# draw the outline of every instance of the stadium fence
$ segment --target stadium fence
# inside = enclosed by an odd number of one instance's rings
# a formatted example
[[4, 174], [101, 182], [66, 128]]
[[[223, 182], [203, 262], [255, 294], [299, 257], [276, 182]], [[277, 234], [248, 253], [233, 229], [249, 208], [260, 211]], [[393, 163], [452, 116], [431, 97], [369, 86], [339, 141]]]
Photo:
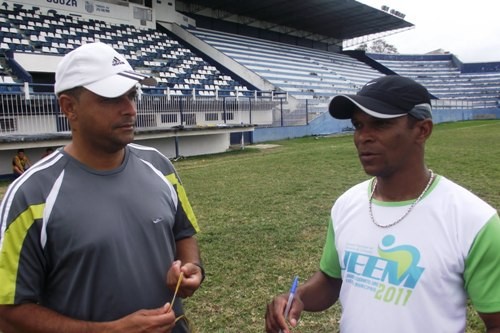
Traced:
[[[282, 92], [268, 91], [223, 92], [214, 96], [200, 95], [199, 91], [194, 90], [185, 95], [171, 95], [168, 91], [150, 89], [148, 93], [143, 93], [138, 96], [137, 103], [137, 130], [148, 130], [195, 126], [222, 126], [246, 124], [270, 127], [298, 126], [305, 125], [328, 109], [329, 98], [295, 100], [289, 100], [288, 95]], [[69, 124], [59, 108], [56, 96], [49, 89], [25, 84], [18, 87], [17, 91], [0, 93], [0, 136], [53, 134], [70, 131]], [[440, 109], [455, 109], [459, 110], [481, 108], [474, 102], [454, 99], [444, 100], [433, 100], [433, 107]]]

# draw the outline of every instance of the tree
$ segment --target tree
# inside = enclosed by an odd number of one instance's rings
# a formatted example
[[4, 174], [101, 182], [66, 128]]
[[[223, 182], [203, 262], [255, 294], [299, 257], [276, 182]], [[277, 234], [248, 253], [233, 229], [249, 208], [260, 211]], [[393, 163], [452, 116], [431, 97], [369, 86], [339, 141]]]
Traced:
[[399, 53], [396, 47], [388, 43], [382, 39], [377, 39], [379, 40], [374, 41], [368, 49], [367, 51], [369, 52], [378, 53], [395, 54]]
[[361, 44], [355, 49], [361, 51], [365, 51], [365, 53], [368, 49], [368, 47], [367, 43], [363, 43]]
[[356, 50], [360, 51], [364, 51], [368, 53], [378, 53], [393, 54], [397, 54], [399, 53], [396, 47], [388, 43], [382, 39], [377, 39], [379, 40], [372, 41], [370, 45], [366, 43], [359, 44], [356, 49]]

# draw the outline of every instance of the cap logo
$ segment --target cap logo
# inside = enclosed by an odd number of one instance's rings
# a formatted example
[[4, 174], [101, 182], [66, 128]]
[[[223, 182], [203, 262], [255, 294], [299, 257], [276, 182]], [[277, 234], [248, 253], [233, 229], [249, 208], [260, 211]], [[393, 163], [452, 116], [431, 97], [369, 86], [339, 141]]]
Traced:
[[125, 64], [122, 60], [115, 56], [112, 61], [112, 66], [116, 66]]

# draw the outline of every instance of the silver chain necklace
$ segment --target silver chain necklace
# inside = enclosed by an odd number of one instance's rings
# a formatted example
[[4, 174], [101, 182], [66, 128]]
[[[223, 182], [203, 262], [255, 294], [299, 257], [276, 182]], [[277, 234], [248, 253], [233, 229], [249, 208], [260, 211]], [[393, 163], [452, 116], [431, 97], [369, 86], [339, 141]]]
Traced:
[[426, 186], [422, 192], [418, 197], [411, 205], [404, 215], [394, 222], [387, 225], [381, 225], [376, 222], [373, 213], [372, 208], [372, 204], [373, 198], [377, 185], [377, 180], [375, 177], [375, 179], [369, 200], [369, 214], [372, 222], [377, 226], [383, 228], [388, 228], [397, 224], [403, 220], [413, 209], [422, 198], [427, 191], [431, 185], [434, 179], [434, 175], [433, 171], [429, 169], [430, 175], [429, 181], [428, 182]]

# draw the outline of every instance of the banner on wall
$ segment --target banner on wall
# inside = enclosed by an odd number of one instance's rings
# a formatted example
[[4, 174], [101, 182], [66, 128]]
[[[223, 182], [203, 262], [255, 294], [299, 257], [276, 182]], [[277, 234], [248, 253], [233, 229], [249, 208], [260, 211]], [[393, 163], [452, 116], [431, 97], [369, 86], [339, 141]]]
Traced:
[[122, 20], [125, 18], [129, 19], [131, 15], [128, 3], [120, 5], [91, 0], [31, 0], [27, 1], [25, 0], [17, 0], [18, 3], [24, 3], [32, 6], [36, 6], [69, 12], [77, 14], [97, 16]]

